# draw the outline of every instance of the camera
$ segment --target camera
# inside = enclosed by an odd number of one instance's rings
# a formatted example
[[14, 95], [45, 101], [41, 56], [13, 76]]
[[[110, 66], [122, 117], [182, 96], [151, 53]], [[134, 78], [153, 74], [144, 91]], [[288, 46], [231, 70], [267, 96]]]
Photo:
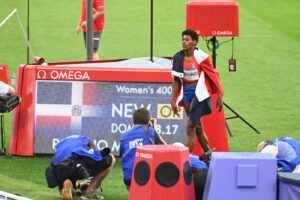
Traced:
[[110, 152], [111, 152], [109, 148], [107, 147], [106, 147], [102, 149], [101, 148], [100, 152], [103, 157], [107, 156], [107, 154], [108, 156]]
[[149, 120], [151, 121], [152, 125], [154, 125], [154, 119]]
[[[156, 123], [156, 120], [153, 118], [152, 117], [149, 121], [151, 122], [151, 127], [154, 128]], [[150, 126], [150, 125], [149, 124], [149, 126]]]
[[34, 60], [36, 64], [43, 64], [45, 61], [45, 59], [41, 57], [34, 57]]
[[0, 95], [0, 113], [6, 113], [11, 111], [12, 110], [21, 103], [21, 97], [17, 95], [9, 94], [7, 95]]

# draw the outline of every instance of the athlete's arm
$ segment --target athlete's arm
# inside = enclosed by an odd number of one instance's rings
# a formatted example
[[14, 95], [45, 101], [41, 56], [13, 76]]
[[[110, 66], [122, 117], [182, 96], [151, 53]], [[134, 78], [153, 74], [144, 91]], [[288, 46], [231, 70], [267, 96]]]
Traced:
[[14, 87], [10, 85], [9, 84], [9, 89], [7, 94], [15, 94], [16, 92]]
[[223, 102], [222, 97], [223, 97], [217, 86], [215, 84], [214, 82], [214, 85], [218, 96], [218, 98], [216, 102], [216, 107], [218, 110], [219, 113], [222, 109], [223, 107]]
[[174, 114], [179, 115], [178, 110], [178, 108], [175, 101], [176, 101], [176, 94], [178, 93], [180, 85], [180, 79], [178, 77], [174, 76], [174, 82], [173, 80], [172, 91], [171, 102], [172, 112], [173, 110]]
[[94, 15], [93, 16], [93, 20], [95, 21], [101, 17], [103, 14], [104, 16], [104, 11], [96, 11]]

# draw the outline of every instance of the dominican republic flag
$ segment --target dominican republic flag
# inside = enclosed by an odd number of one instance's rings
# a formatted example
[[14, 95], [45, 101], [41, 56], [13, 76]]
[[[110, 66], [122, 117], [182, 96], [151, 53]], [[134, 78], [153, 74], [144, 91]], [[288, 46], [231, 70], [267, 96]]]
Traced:
[[[213, 109], [212, 108], [212, 100], [211, 95], [216, 93], [216, 86], [222, 95], [224, 95], [224, 93], [220, 83], [218, 70], [214, 69], [210, 61], [208, 54], [207, 54], [201, 50], [195, 49], [194, 52], [194, 56], [198, 64], [198, 71], [200, 74], [196, 88], [195, 92], [195, 96], [193, 100], [190, 115], [191, 120], [194, 125], [200, 124], [200, 118], [205, 115], [211, 114]], [[179, 52], [174, 56], [173, 60], [173, 64], [172, 75], [176, 76], [180, 78], [181, 82], [180, 88], [176, 96], [176, 104], [179, 106], [183, 106], [183, 88], [182, 84], [183, 72], [183, 52]]]
[[104, 129], [109, 130], [110, 126], [104, 119], [107, 119], [111, 114], [108, 104], [112, 100], [107, 98], [104, 94], [108, 92], [107, 90], [111, 90], [109, 84], [103, 84], [95, 82], [67, 81], [37, 81], [37, 88], [35, 112], [35, 144], [34, 149], [35, 153], [53, 153], [53, 147], [52, 142], [53, 138], [61, 139], [71, 135], [83, 135], [93, 139], [97, 137], [104, 138], [104, 135], [100, 135], [100, 130]]

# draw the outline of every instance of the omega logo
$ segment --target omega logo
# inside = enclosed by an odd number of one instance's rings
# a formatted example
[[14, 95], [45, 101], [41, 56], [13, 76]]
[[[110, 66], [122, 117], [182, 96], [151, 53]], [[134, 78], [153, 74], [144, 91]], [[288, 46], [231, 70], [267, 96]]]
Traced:
[[51, 71], [50, 75], [51, 79], [59, 79], [76, 80], [90, 80], [90, 78], [87, 72], [75, 71], [61, 71], [53, 70], [55, 71]]
[[39, 70], [37, 73], [37, 78], [40, 79], [45, 79], [46, 77], [46, 71], [42, 70]]
[[[90, 80], [90, 78], [88, 72], [74, 71], [62, 71], [54, 70], [50, 72], [50, 78], [56, 80], [56, 79], [61, 80], [59, 79], [68, 80]], [[37, 73], [37, 78], [40, 79], [46, 79], [47, 77], [47, 72], [44, 70], [39, 70]]]
[[212, 31], [212, 35], [232, 35], [232, 31], [224, 30], [226, 31]]

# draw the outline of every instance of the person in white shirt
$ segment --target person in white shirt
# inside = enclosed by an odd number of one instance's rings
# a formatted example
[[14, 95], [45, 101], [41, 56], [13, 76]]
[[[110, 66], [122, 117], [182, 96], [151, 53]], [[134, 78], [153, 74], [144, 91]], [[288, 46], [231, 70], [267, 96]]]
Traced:
[[0, 82], [0, 95], [13, 94], [17, 93], [16, 92], [14, 87], [5, 83], [1, 81]]

